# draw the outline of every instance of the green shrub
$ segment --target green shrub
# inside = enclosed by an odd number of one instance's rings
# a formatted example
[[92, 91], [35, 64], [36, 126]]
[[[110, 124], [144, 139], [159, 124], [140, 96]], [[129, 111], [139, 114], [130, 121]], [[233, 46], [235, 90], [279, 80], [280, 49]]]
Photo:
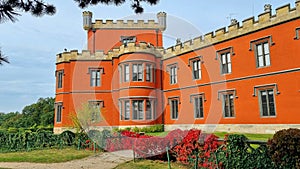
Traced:
[[140, 132], [140, 128], [139, 128], [135, 126], [135, 127], [130, 130], [133, 132], [139, 133]]
[[266, 145], [261, 145], [257, 148], [252, 148], [247, 142], [248, 138], [243, 135], [232, 134], [232, 135], [227, 136], [227, 139], [226, 136], [224, 141], [225, 141], [224, 145], [220, 147], [216, 154], [218, 161], [222, 166], [224, 168], [236, 168], [258, 169], [256, 168], [263, 169], [267, 169], [274, 168], [274, 166], [269, 156], [268, 157], [268, 153]]
[[270, 155], [272, 160], [275, 164], [277, 168], [285, 168], [283, 169], [291, 168], [300, 169], [300, 130], [298, 129], [285, 129], [277, 132], [275, 134], [272, 139], [271, 138], [268, 142], [269, 154]]
[[18, 129], [13, 127], [11, 127], [7, 129], [8, 133], [17, 133], [18, 131]]

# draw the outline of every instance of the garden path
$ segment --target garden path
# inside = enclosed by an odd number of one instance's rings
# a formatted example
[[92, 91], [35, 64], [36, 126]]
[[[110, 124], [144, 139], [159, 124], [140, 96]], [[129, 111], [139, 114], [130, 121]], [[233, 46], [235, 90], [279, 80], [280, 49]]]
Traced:
[[42, 163], [14, 162], [0, 162], [0, 168], [22, 169], [111, 169], [117, 166], [118, 164], [123, 163], [127, 161], [133, 160], [133, 153], [130, 149], [125, 151], [121, 151], [110, 153], [106, 152], [104, 153], [98, 154], [82, 159], [76, 160], [60, 163], [42, 164]]

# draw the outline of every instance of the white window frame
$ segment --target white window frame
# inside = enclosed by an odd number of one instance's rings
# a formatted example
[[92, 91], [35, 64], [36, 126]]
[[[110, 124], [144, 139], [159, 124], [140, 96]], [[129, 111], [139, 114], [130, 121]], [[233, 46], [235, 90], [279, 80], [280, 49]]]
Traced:
[[132, 120], [144, 120], [144, 113], [145, 115], [144, 108], [145, 107], [144, 104], [145, 104], [144, 100], [134, 99], [132, 101], [131, 99], [132, 111]]
[[57, 80], [57, 88], [59, 89], [63, 88], [63, 82], [64, 70], [59, 70], [56, 72]]
[[228, 74], [232, 73], [232, 67], [231, 56], [230, 52], [225, 52], [220, 54], [221, 68], [221, 73], [224, 74]]
[[192, 68], [193, 78], [194, 80], [198, 80], [202, 79], [202, 75], [201, 64], [201, 60], [196, 60], [192, 61]]
[[132, 65], [132, 81], [135, 82], [142, 82], [144, 78], [144, 74], [143, 65], [142, 63], [135, 63], [133, 64]]
[[236, 90], [234, 89], [230, 90], [223, 90], [218, 92], [218, 100], [222, 99], [222, 113], [224, 118], [234, 118], [236, 117], [235, 104], [235, 99], [239, 97], [236, 96]]
[[178, 83], [178, 68], [179, 70], [178, 65], [179, 64], [175, 63], [173, 64], [167, 65], [167, 71], [169, 74], [169, 82], [172, 86], [173, 85]]
[[[276, 110], [275, 97], [275, 93], [273, 88], [268, 88], [264, 89], [258, 89], [259, 100], [260, 112], [261, 117], [276, 117]], [[267, 112], [264, 112], [263, 93], [264, 91], [266, 95], [266, 103], [265, 103], [267, 107], [266, 107]], [[273, 95], [271, 96], [273, 100], [273, 101], [274, 102], [270, 101], [270, 97], [269, 94], [271, 93]], [[271, 112], [272, 108], [274, 112]], [[270, 107], [272, 106], [273, 108]], [[275, 114], [270, 114], [273, 113]]]
[[146, 81], [149, 82], [153, 82], [153, 70], [154, 72], [153, 65], [152, 64], [148, 64], [147, 62], [146, 67]]
[[179, 97], [172, 97], [168, 99], [168, 101], [170, 108], [170, 116], [172, 120], [178, 120], [179, 114], [179, 107], [180, 101]]
[[130, 120], [130, 111], [131, 109], [130, 106], [131, 108], [130, 104], [130, 100], [124, 100], [124, 120]]
[[[190, 95], [190, 103], [192, 103], [194, 108], [194, 118], [197, 119], [203, 119], [204, 117], [204, 102], [206, 101], [205, 96], [205, 94], [203, 93], [199, 93], [201, 94], [194, 94]], [[200, 99], [200, 101], [201, 99], [200, 104], [201, 102], [199, 110], [200, 111], [200, 115], [198, 118], [197, 114], [198, 116], [197, 106], [196, 99]]]
[[61, 123], [62, 122], [63, 108], [63, 103], [62, 102], [59, 102], [55, 103], [55, 109], [56, 107], [55, 114], [55, 122], [57, 123]]
[[124, 82], [129, 82], [130, 80], [130, 65], [128, 64], [124, 64]]
[[90, 87], [100, 87], [102, 82], [101, 83], [102, 77], [101, 79], [101, 74], [104, 74], [104, 69], [102, 68], [89, 68], [88, 74], [89, 72], [90, 76]]
[[274, 43], [271, 35], [262, 38], [250, 41], [250, 49], [248, 50], [252, 51], [254, 47], [254, 50], [256, 63], [256, 67], [258, 68], [262, 68], [271, 66], [271, 46], [275, 45], [275, 43]]

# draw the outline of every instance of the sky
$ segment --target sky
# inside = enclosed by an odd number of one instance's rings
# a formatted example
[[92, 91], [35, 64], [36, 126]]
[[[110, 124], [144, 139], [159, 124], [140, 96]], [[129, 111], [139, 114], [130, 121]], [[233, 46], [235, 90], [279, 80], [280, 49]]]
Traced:
[[0, 46], [3, 53], [9, 57], [10, 64], [5, 64], [0, 67], [0, 112], [8, 113], [17, 111], [21, 112], [25, 106], [34, 103], [40, 98], [51, 97], [55, 97], [55, 66], [56, 54], [61, 53], [65, 49], [71, 50], [76, 49], [80, 51], [86, 48], [87, 35], [82, 26], [82, 12], [87, 10], [93, 12], [93, 21], [96, 19], [111, 19], [115, 20], [122, 19], [155, 19], [158, 12], [163, 11], [167, 13], [167, 28], [164, 34], [164, 48], [174, 45], [177, 38], [185, 41], [230, 25], [230, 19], [236, 19], [240, 22], [250, 17], [255, 16], [255, 18], [264, 11], [264, 4], [272, 4], [273, 15], [275, 13], [275, 9], [287, 4], [291, 4], [291, 8], [295, 7], [295, 0], [212, 0], [208, 1], [202, 0], [161, 0], [157, 5], [153, 6], [143, 3], [144, 11], [144, 15], [136, 15], [130, 6], [130, 1], [120, 6], [112, 6], [100, 5], [94, 6], [81, 10], [73, 0], [43, 0], [56, 6], [57, 10], [56, 14], [52, 16], [34, 17], [29, 14], [23, 13], [16, 23], [6, 22], [0, 24]]

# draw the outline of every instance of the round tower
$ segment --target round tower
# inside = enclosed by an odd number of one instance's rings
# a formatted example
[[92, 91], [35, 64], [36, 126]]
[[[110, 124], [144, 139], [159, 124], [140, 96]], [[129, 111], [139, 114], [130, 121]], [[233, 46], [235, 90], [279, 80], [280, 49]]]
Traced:
[[159, 28], [161, 31], [165, 31], [166, 27], [166, 18], [167, 14], [164, 12], [159, 12], [157, 15], [158, 22]]
[[88, 11], [84, 11], [83, 14], [83, 26], [84, 30], [88, 30], [92, 28], [92, 12]]

